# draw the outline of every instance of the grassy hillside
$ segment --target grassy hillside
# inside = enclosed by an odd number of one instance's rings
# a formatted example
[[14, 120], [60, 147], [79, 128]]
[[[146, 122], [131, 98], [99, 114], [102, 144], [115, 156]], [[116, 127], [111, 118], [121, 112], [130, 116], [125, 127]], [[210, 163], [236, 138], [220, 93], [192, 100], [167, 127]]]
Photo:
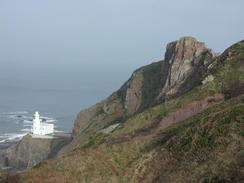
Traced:
[[[244, 163], [244, 134], [244, 96], [240, 97], [240, 98], [225, 102], [187, 120], [180, 124], [171, 127], [166, 130], [162, 130], [155, 139], [155, 143], [151, 143], [151, 151], [156, 150], [153, 158], [150, 162], [145, 164], [146, 168], [140, 175], [143, 179], [144, 182], [240, 182], [244, 181]], [[153, 173], [148, 174], [149, 170], [154, 170]]]
[[199, 114], [183, 122], [162, 130], [153, 136], [143, 137], [137, 138], [136, 136], [128, 139], [112, 139], [100, 134], [93, 139], [93, 143], [78, 149], [66, 156], [49, 161], [45, 161], [30, 171], [21, 176], [22, 182], [124, 182], [199, 182], [200, 180], [204, 182], [239, 182], [244, 180], [243, 174], [244, 162], [244, 96], [222, 103]]
[[109, 133], [105, 133], [101, 129], [93, 131], [93, 136], [85, 140], [80, 138], [80, 143], [70, 152], [51, 160], [45, 161], [39, 164], [30, 171], [11, 177], [9, 182], [37, 183], [45, 183], [92, 182], [98, 183], [119, 182], [170, 182], [201, 182], [203, 183], [244, 182], [244, 94], [244, 40], [229, 48], [210, 65], [205, 77], [213, 76], [211, 80], [174, 99], [170, 100], [149, 108], [126, 119], [121, 123], [120, 127]]

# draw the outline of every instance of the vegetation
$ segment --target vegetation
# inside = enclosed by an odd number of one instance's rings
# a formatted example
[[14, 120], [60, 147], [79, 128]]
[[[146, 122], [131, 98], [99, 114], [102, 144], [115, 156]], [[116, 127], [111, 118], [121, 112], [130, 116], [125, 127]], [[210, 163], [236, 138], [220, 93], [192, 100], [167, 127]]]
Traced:
[[[144, 176], [145, 182], [160, 182], [164, 180], [167, 182], [211, 182], [216, 181], [233, 182], [237, 182], [242, 180], [240, 169], [244, 161], [244, 137], [240, 134], [244, 129], [244, 96], [237, 99], [231, 100], [207, 110], [200, 114], [180, 123], [163, 130], [155, 136], [147, 139], [134, 138], [120, 142], [116, 142], [106, 141], [107, 136], [98, 136], [92, 140], [93, 144], [76, 150], [70, 154], [44, 163], [27, 173], [22, 178], [23, 182], [30, 180], [34, 182], [49, 182], [58, 180], [60, 182], [133, 182], [144, 182], [139, 178]], [[157, 170], [152, 172], [148, 175], [149, 169]]]
[[[244, 139], [240, 132], [244, 129], [244, 96], [224, 103], [213, 108], [211, 108], [198, 115], [191, 118], [182, 123], [172, 126], [169, 128], [164, 130], [154, 139], [154, 143], [151, 144], [151, 149], [157, 147], [158, 151], [160, 151], [150, 163], [149, 167], [152, 169], [159, 162], [157, 169], [162, 170], [154, 175], [158, 180], [160, 182], [166, 181], [167, 182], [212, 182], [216, 179], [225, 182], [240, 182], [244, 180], [244, 177], [242, 173], [243, 165], [243, 161]], [[164, 161], [166, 156], [168, 160]], [[182, 178], [180, 181], [179, 177]]]
[[[83, 143], [78, 144], [77, 148], [70, 152], [64, 155], [51, 160], [45, 161], [38, 165], [30, 171], [17, 175], [19, 182], [45, 183], [60, 182], [58, 183], [79, 182], [92, 182], [96, 183], [121, 182], [146, 182], [175, 182], [173, 183], [183, 182], [221, 183], [244, 182], [244, 97], [243, 93], [244, 77], [244, 42], [242, 41], [234, 45], [228, 49], [212, 63], [207, 74], [213, 75], [214, 80], [202, 85], [196, 87], [190, 91], [176, 98], [146, 109], [122, 121], [122, 128], [119, 128], [109, 134], [104, 134], [99, 130], [94, 132], [92, 137], [85, 139], [81, 136], [75, 137], [82, 139]], [[198, 102], [210, 96], [214, 96], [214, 94], [225, 94], [225, 100], [221, 102], [212, 97], [207, 102], [216, 104], [211, 107], [206, 105], [206, 109], [195, 113], [190, 117], [166, 128], [160, 126], [162, 120], [171, 114], [185, 108], [191, 103], [202, 104]], [[95, 120], [102, 119], [103, 113], [111, 112], [109, 108], [104, 110], [106, 103], [102, 102], [93, 114], [101, 116]], [[144, 74], [153, 75], [160, 62], [152, 65], [151, 70], [147, 68], [144, 70]], [[121, 97], [119, 93], [115, 93], [110, 98], [109, 103], [116, 101]], [[148, 106], [150, 98], [141, 106]], [[156, 85], [158, 81], [152, 81], [152, 85]]]
[[0, 183], [4, 182], [6, 179], [6, 174], [2, 172], [0, 172]]

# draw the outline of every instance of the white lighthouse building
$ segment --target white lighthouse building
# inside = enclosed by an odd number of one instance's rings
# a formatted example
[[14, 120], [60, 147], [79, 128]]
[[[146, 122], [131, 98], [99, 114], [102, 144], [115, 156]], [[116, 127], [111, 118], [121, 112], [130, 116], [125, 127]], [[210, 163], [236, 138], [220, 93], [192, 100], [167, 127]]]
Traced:
[[44, 123], [41, 121], [40, 116], [38, 112], [35, 112], [33, 122], [33, 130], [32, 128], [33, 135], [45, 135], [54, 133], [54, 124]]

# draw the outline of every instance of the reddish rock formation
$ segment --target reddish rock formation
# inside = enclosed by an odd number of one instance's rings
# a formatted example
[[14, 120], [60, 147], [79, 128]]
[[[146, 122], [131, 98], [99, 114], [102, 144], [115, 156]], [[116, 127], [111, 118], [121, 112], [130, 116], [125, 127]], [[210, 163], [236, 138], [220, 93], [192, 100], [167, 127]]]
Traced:
[[203, 42], [198, 42], [195, 38], [189, 37], [184, 37], [168, 44], [165, 56], [165, 68], [162, 69], [163, 80], [163, 86], [159, 97], [164, 97], [173, 96], [177, 94], [182, 93], [190, 89], [198, 84], [202, 78], [202, 76], [206, 73], [207, 67], [215, 55], [212, 53], [211, 49], [207, 48]]

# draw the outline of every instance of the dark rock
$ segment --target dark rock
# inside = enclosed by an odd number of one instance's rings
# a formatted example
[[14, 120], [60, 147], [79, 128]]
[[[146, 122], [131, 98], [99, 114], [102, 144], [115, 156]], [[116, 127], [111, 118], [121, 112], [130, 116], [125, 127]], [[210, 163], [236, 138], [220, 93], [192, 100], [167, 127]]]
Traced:
[[34, 138], [30, 135], [25, 135], [19, 143], [13, 145], [4, 150], [0, 150], [0, 166], [3, 168], [7, 168], [11, 170], [12, 171], [28, 169], [34, 166], [43, 160], [54, 156], [58, 151], [62, 147], [69, 142], [70, 138], [68, 137], [62, 137], [49, 139], [47, 138]]

